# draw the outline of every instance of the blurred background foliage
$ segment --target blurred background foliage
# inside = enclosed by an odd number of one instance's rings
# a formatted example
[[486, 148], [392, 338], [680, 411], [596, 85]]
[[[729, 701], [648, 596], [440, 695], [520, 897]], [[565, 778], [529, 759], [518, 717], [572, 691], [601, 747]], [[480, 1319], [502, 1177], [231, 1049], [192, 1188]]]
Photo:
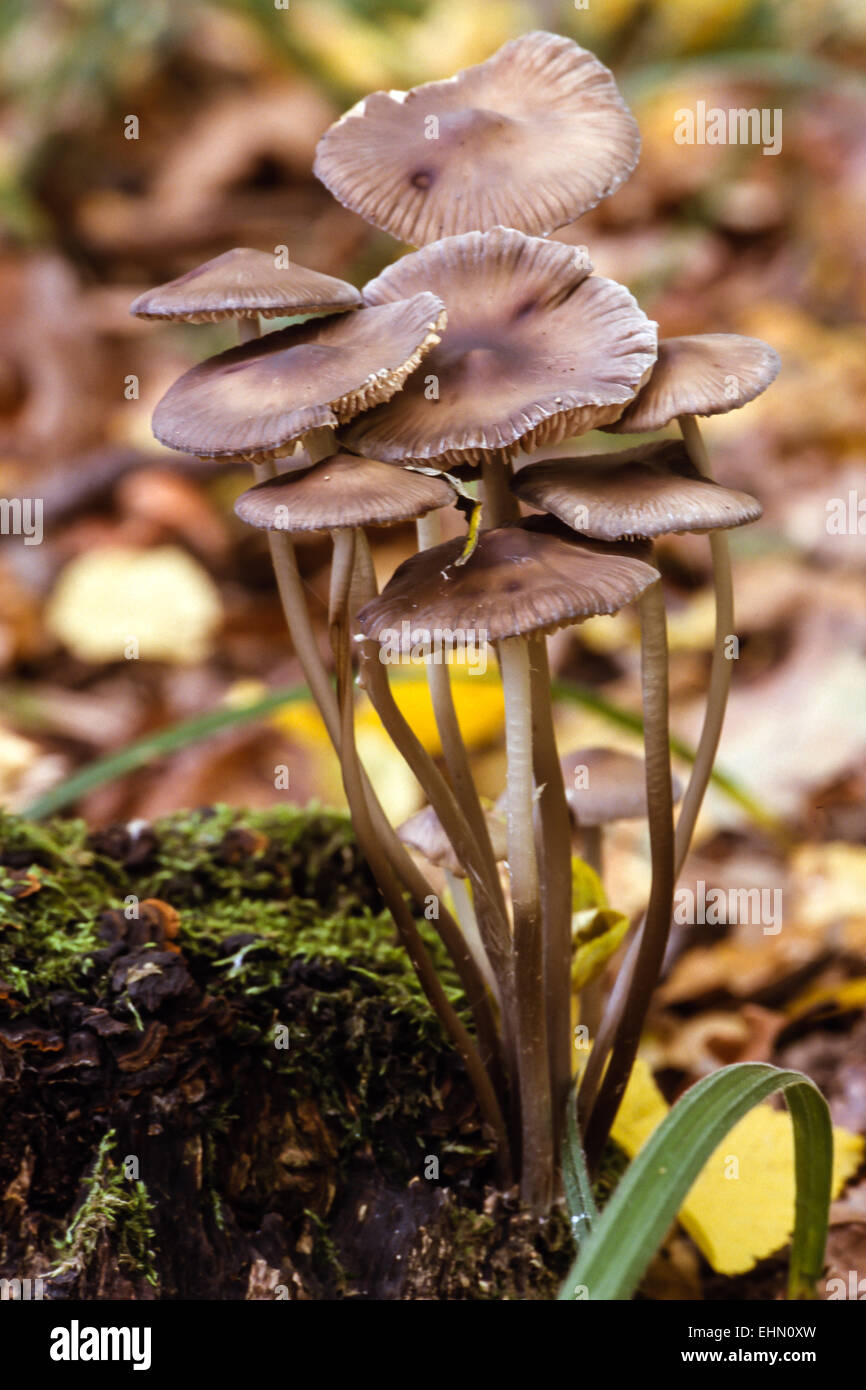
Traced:
[[[407, 87], [484, 59], [508, 38], [537, 26], [569, 34], [611, 64], [643, 130], [643, 159], [623, 189], [557, 237], [588, 246], [596, 269], [628, 284], [666, 334], [724, 329], [762, 335], [783, 353], [784, 371], [772, 391], [744, 411], [710, 422], [708, 433], [723, 480], [757, 493], [766, 508], [763, 524], [736, 535], [741, 651], [722, 761], [746, 789], [813, 839], [864, 839], [866, 700], [862, 535], [827, 533], [827, 500], [866, 492], [866, 246], [862, 233], [866, 197], [865, 10], [858, 0], [511, 0], [191, 0], [6, 0], [0, 16], [0, 490], [45, 498], [46, 540], [38, 547], [0, 536], [0, 798], [22, 807], [76, 769], [209, 709], [255, 699], [299, 675], [281, 630], [261, 540], [235, 523], [230, 504], [246, 479], [161, 450], [149, 434], [151, 408], [180, 370], [233, 342], [232, 326], [160, 326], [128, 318], [132, 295], [234, 245], [289, 245], [297, 260], [362, 284], [401, 249], [337, 205], [310, 174], [317, 138], [345, 107], [376, 87]], [[253, 726], [177, 752], [94, 791], [77, 803], [96, 821], [210, 799], [274, 801], [272, 727]], [[558, 676], [593, 694], [595, 710], [562, 703], [558, 715], [563, 743], [600, 739], [634, 746], [634, 734], [604, 718], [599, 708], [638, 709], [635, 622], [624, 614], [557, 636], [551, 647]], [[661, 546], [670, 591], [675, 731], [688, 741], [698, 729], [713, 624], [705, 544], [697, 537]], [[709, 106], [763, 106], [783, 111], [783, 151], [773, 158], [754, 146], [680, 146], [673, 140], [676, 112], [701, 100]], [[341, 800], [340, 781], [313, 714], [294, 707], [276, 722], [293, 758], [294, 796]], [[479, 780], [495, 796], [502, 773], [499, 704], [466, 674], [458, 682], [471, 728]], [[369, 714], [368, 753], [390, 784], [394, 810], [412, 809], [418, 792], [390, 757]], [[709, 801], [701, 836], [754, 834], [740, 807], [717, 795]], [[638, 901], [645, 882], [643, 831], [622, 831], [624, 897]], [[326, 546], [308, 543], [303, 566], [316, 612], [324, 613]], [[384, 531], [375, 549], [382, 578], [409, 552], [411, 533]], [[421, 687], [404, 696], [433, 751], [437, 741]], [[141, 635], [140, 660], [126, 661], [118, 647], [126, 625]], [[581, 447], [610, 447], [610, 437], [593, 435]], [[186, 594], [182, 623], [173, 595]]]

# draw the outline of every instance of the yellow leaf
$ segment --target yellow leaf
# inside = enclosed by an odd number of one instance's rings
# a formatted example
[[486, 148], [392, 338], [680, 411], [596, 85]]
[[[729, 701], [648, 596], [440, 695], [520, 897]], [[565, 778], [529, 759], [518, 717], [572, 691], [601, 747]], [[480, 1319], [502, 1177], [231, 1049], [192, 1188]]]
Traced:
[[861, 976], [834, 983], [812, 986], [799, 995], [786, 1006], [785, 1013], [792, 1017], [801, 1017], [817, 1009], [833, 1013], [845, 1012], [866, 1007], [866, 977]]
[[572, 914], [582, 913], [588, 909], [608, 908], [608, 900], [601, 879], [595, 870], [577, 856], [573, 856], [571, 861], [572, 877]]
[[[496, 740], [504, 724], [504, 700], [499, 679], [481, 673], [464, 660], [455, 657], [450, 663], [452, 693], [458, 720], [465, 744], [470, 751]], [[391, 681], [391, 686], [397, 705], [427, 751], [435, 757], [441, 755], [442, 749], [423, 663], [419, 661], [412, 669], [411, 678], [403, 679], [399, 676]], [[378, 717], [366, 699], [362, 699], [358, 708], [358, 731], [371, 727], [381, 728]]]
[[187, 552], [173, 545], [144, 550], [126, 546], [106, 546], [83, 552], [63, 569], [47, 609], [47, 623], [53, 632], [81, 661], [97, 663], [139, 658], [184, 665], [201, 661], [210, 653], [222, 616], [219, 594], [207, 573]]
[[[728, 1276], [744, 1272], [785, 1245], [792, 1235], [795, 1192], [793, 1136], [789, 1115], [764, 1104], [753, 1109], [736, 1124], [710, 1158], [691, 1189], [678, 1218], [715, 1270]], [[637, 1060], [611, 1135], [631, 1158], [637, 1153], [669, 1111], [645, 1061]], [[837, 1195], [862, 1162], [864, 1139], [841, 1128], [834, 1127], [833, 1197]]]
[[629, 927], [629, 919], [623, 914], [611, 909], [589, 909], [573, 916], [572, 923], [574, 950], [572, 965], [572, 988], [578, 992], [583, 989], [600, 975], [607, 962], [620, 945]]

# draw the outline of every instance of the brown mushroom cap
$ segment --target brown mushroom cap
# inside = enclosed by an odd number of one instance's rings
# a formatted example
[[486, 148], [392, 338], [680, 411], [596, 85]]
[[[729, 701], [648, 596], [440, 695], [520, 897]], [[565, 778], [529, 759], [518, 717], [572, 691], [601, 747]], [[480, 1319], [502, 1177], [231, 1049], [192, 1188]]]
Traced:
[[650, 538], [669, 533], [698, 532], [736, 527], [758, 519], [762, 511], [760, 503], [745, 493], [729, 489], [702, 477], [690, 460], [683, 441], [659, 441], [614, 454], [547, 460], [531, 463], [516, 473], [511, 486], [520, 499], [553, 515], [577, 531], [600, 540], [613, 541], [628, 537]]
[[339, 453], [302, 471], [294, 471], [258, 484], [241, 495], [235, 503], [235, 511], [247, 524], [264, 529], [297, 532], [310, 532], [389, 524], [415, 519], [434, 509], [449, 505], [454, 499], [454, 491], [444, 479], [413, 472], [400, 466]]
[[611, 433], [651, 432], [662, 428], [680, 415], [706, 416], [725, 413], [742, 406], [762, 393], [777, 376], [782, 362], [775, 350], [761, 340], [734, 334], [707, 334], [663, 339], [658, 342], [658, 360], [647, 383], [617, 421], [604, 427]]
[[483, 532], [468, 562], [458, 565], [465, 544], [461, 538], [422, 551], [401, 564], [379, 597], [361, 608], [357, 618], [364, 635], [381, 643], [394, 641], [401, 651], [410, 651], [421, 633], [462, 631], [483, 635], [492, 642], [539, 631], [547, 632], [594, 615], [614, 613], [636, 598], [660, 576], [645, 560], [646, 548], [637, 543], [617, 547], [575, 538], [574, 533], [551, 518], [533, 518], [526, 522]]
[[532, 31], [504, 45], [493, 57], [452, 77], [403, 92], [377, 92], [356, 105], [325, 133], [318, 148], [313, 171], [341, 203], [404, 242], [419, 246], [450, 235], [504, 225], [541, 235], [571, 222], [617, 188], [636, 165], [640, 146], [638, 128], [607, 67], [567, 37]]
[[640, 386], [655, 359], [656, 327], [641, 311], [629, 291], [612, 281], [589, 275], [587, 263], [573, 248], [503, 228], [450, 238], [403, 257], [364, 288], [366, 301], [380, 306], [430, 288], [448, 308], [448, 328], [424, 366], [394, 401], [356, 421], [343, 437], [358, 452], [389, 460], [415, 459], [441, 466], [465, 460], [475, 463], [490, 455], [513, 456], [519, 448], [533, 449], [611, 421]]
[[[580, 827], [595, 827], [618, 820], [644, 818], [648, 815], [644, 759], [638, 756], [604, 747], [594, 747], [576, 750], [561, 759], [567, 800], [576, 825]], [[678, 778], [672, 777], [674, 802], [681, 798], [682, 786]], [[576, 772], [586, 770], [587, 786], [576, 785]]]
[[241, 247], [236, 248], [208, 261], [177, 278], [143, 293], [131, 304], [130, 313], [143, 319], [203, 322], [258, 315], [265, 318], [355, 309], [362, 305], [362, 296], [355, 287], [343, 281], [290, 262], [285, 268], [279, 268], [273, 253]]
[[[428, 805], [397, 828], [397, 834], [403, 842], [423, 855], [429, 862], [462, 877], [466, 877], [466, 870], [458, 859], [439, 819], [432, 807]], [[495, 859], [502, 862], [507, 856], [507, 832], [505, 819], [493, 811], [485, 809], [483, 813], [488, 830]]]
[[436, 343], [446, 320], [442, 304], [432, 293], [420, 293], [407, 300], [346, 315], [332, 316], [287, 328], [204, 361], [177, 380], [156, 407], [153, 418], [154, 435], [166, 446], [208, 458], [227, 458], [257, 461], [287, 453], [298, 439], [313, 429], [335, 425], [374, 405], [389, 399]]

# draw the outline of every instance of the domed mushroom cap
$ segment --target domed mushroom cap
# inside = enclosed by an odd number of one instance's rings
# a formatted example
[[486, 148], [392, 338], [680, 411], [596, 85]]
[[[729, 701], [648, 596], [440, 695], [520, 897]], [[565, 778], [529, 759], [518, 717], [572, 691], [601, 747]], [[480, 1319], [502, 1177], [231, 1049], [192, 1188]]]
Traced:
[[437, 466], [540, 447], [614, 419], [640, 386], [655, 359], [656, 330], [624, 287], [602, 277], [588, 276], [588, 264], [573, 248], [502, 228], [450, 238], [403, 257], [364, 288], [367, 303], [383, 305], [428, 288], [447, 305], [448, 329], [424, 366], [397, 399], [357, 420], [343, 438], [360, 452], [385, 459], [426, 461]]
[[333, 312], [358, 308], [362, 303], [361, 294], [355, 287], [343, 281], [290, 262], [285, 268], [279, 268], [274, 254], [249, 248], [236, 248], [206, 262], [173, 280], [143, 293], [131, 305], [130, 314], [146, 319], [203, 322], [258, 315], [265, 318], [306, 313]]
[[[428, 805], [397, 828], [397, 833], [401, 841], [421, 854], [431, 863], [462, 877], [466, 877], [466, 870], [459, 860], [433, 808]], [[495, 859], [502, 862], [507, 856], [507, 831], [505, 819], [494, 812], [485, 809], [484, 814]]]
[[652, 538], [665, 533], [702, 532], [739, 526], [757, 519], [763, 511], [759, 502], [745, 493], [732, 490], [702, 477], [692, 464], [682, 441], [663, 441], [618, 453], [534, 462], [521, 469], [512, 480], [512, 488], [520, 499], [553, 515], [578, 532], [600, 540], [613, 541], [628, 537]]
[[366, 637], [409, 651], [422, 639], [419, 634], [460, 630], [493, 642], [538, 631], [550, 631], [590, 616], [616, 612], [637, 597], [660, 576], [645, 560], [646, 548], [634, 543], [617, 547], [578, 539], [566, 528], [549, 518], [534, 518], [527, 522], [484, 532], [468, 562], [458, 565], [465, 543], [459, 538], [422, 551], [401, 564], [379, 597], [361, 608], [357, 620]]
[[593, 55], [565, 37], [533, 31], [510, 42], [484, 63], [464, 70], [451, 79], [429, 83], [406, 92], [376, 92], [348, 111], [321, 139], [313, 171], [341, 203], [404, 242], [419, 246], [443, 237], [502, 224], [543, 235], [574, 220], [621, 184], [637, 163], [640, 145], [638, 129], [609, 71]]
[[782, 362], [775, 350], [761, 340], [734, 334], [707, 334], [661, 339], [658, 344], [658, 360], [647, 383], [618, 420], [604, 427], [610, 432], [648, 432], [660, 429], [680, 415], [706, 416], [725, 413], [742, 406], [761, 394], [777, 376]]
[[285, 453], [307, 432], [351, 419], [355, 414], [391, 397], [439, 339], [445, 320], [444, 306], [432, 293], [421, 293], [408, 300], [293, 326], [209, 359], [188, 371], [168, 390], [153, 415], [153, 433], [165, 446], [209, 458], [230, 458], [257, 461]]
[[235, 511], [245, 522], [261, 529], [310, 532], [389, 524], [415, 519], [434, 509], [449, 505], [454, 499], [454, 491], [444, 479], [412, 472], [400, 466], [339, 453], [302, 471], [294, 471], [261, 483], [243, 493], [235, 502]]
[[[638, 756], [602, 747], [575, 750], [561, 759], [567, 801], [576, 825], [580, 827], [594, 827], [622, 819], [645, 818], [648, 814], [644, 759]], [[674, 802], [679, 801], [682, 794], [682, 785], [675, 776], [672, 780]]]

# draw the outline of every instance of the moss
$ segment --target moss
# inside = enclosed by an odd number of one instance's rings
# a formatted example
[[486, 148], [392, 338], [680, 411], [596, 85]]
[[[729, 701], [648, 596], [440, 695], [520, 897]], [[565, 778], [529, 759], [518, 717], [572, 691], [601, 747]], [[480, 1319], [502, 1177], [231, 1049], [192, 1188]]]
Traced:
[[101, 1239], [111, 1232], [116, 1257], [121, 1266], [144, 1277], [151, 1286], [158, 1287], [154, 1250], [151, 1245], [155, 1235], [151, 1219], [152, 1208], [145, 1185], [141, 1180], [130, 1181], [123, 1176], [111, 1155], [115, 1142], [115, 1131], [109, 1130], [100, 1142], [81, 1204], [64, 1234], [54, 1242], [58, 1260], [46, 1277], [53, 1279], [85, 1270], [93, 1257]]
[[[6, 1136], [0, 1139], [0, 1184], [12, 1181], [28, 1147], [35, 1154], [29, 1204], [57, 1245], [57, 1267], [76, 1285], [92, 1297], [113, 1258], [149, 1278], [158, 1270], [162, 1297], [245, 1296], [245, 1259], [271, 1264], [276, 1249], [293, 1252], [279, 1282], [306, 1286], [311, 1297], [357, 1297], [372, 1260], [388, 1296], [495, 1298], [548, 1296], [561, 1261], [559, 1249], [513, 1205], [486, 1208], [492, 1160], [465, 1071], [425, 998], [354, 841], [348, 818], [326, 810], [247, 812], [220, 807], [92, 833], [78, 820], [36, 826], [0, 813], [0, 1028], [12, 1028]], [[405, 1247], [387, 1276], [379, 1256], [395, 1222], [362, 1224], [350, 1217], [361, 1189], [365, 1208], [393, 1202]], [[148, 1188], [123, 1181], [111, 1157], [104, 1115], [110, 1114], [123, 1152], [138, 1154]], [[418, 924], [454, 1004], [468, 1021], [465, 1001], [431, 923]], [[425, 1154], [441, 1158], [441, 1179], [434, 1196], [419, 1184]], [[21, 1260], [28, 1240], [24, 1227], [6, 1258]], [[82, 1171], [89, 1172], [84, 1198], [76, 1194]]]
[[[106, 852], [106, 836], [89, 837], [83, 821], [54, 821], [46, 829], [0, 811], [0, 978], [28, 1008], [59, 986], [90, 994], [93, 957], [105, 944], [98, 931], [104, 910], [124, 911], [128, 898], [168, 900], [182, 911], [181, 944], [190, 960], [215, 967], [229, 994], [261, 994], [282, 982], [288, 960], [321, 958], [343, 963], [386, 984], [396, 1005], [413, 1013], [424, 1033], [431, 1016], [413, 971], [386, 918], [373, 911], [376, 890], [356, 862], [350, 821], [338, 813], [285, 810], [239, 813], [233, 808], [219, 807], [212, 811], [179, 813], [154, 823], [150, 853], [121, 860]], [[458, 1000], [457, 981], [428, 922], [420, 925], [448, 990]], [[256, 939], [238, 944], [226, 955], [222, 943], [247, 931]]]
[[[104, 912], [123, 913], [130, 899], [166, 901], [179, 912], [178, 948], [196, 985], [232, 1004], [232, 1041], [260, 1051], [262, 1066], [284, 1077], [300, 1094], [314, 1094], [323, 1115], [335, 1128], [341, 1153], [371, 1144], [387, 1166], [413, 1169], [413, 1156], [386, 1138], [396, 1121], [420, 1154], [427, 1147], [420, 1119], [442, 1105], [440, 1087], [454, 1061], [450, 1048], [387, 915], [379, 912], [378, 893], [357, 853], [348, 817], [331, 811], [284, 809], [252, 813], [220, 806], [212, 810], [173, 814], [149, 826], [117, 827], [90, 835], [82, 821], [55, 821], [42, 828], [0, 813], [0, 975], [7, 1013], [54, 1027], [58, 1001], [68, 993], [127, 1012], [141, 1033], [146, 1023], [129, 993], [107, 999], [106, 937], [101, 929]], [[457, 980], [430, 922], [418, 923], [450, 997], [469, 1021]], [[486, 1148], [460, 1142], [456, 1135], [439, 1140], [444, 1155], [486, 1157]], [[288, 1027], [289, 1047], [275, 1047], [275, 1027]]]

